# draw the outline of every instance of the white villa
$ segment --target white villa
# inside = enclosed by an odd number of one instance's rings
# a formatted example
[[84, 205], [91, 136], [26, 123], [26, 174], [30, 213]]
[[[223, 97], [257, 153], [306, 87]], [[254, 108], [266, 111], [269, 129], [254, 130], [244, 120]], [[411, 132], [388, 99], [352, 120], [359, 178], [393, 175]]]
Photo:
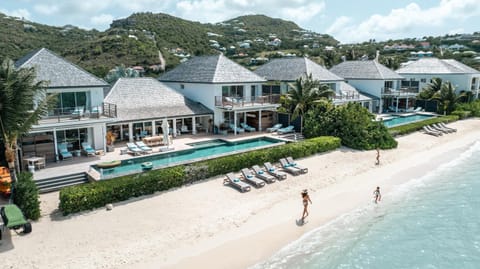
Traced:
[[120, 78], [113, 86], [108, 94], [105, 98], [105, 102], [113, 104], [117, 106], [117, 117], [111, 122], [107, 124], [107, 129], [113, 132], [118, 140], [134, 141], [147, 136], [156, 136], [162, 133], [162, 124], [164, 120], [168, 121], [173, 136], [184, 133], [190, 133], [195, 134], [199, 131], [208, 131], [208, 127], [209, 119], [213, 118], [213, 112], [200, 103], [191, 100], [155, 79], [146, 77], [144, 78]]
[[65, 144], [69, 151], [80, 155], [82, 142], [87, 142], [95, 149], [105, 149], [105, 140], [106, 124], [112, 121], [116, 116], [116, 106], [104, 103], [104, 91], [110, 88], [109, 84], [71, 63], [47, 49], [43, 48], [31, 53], [18, 60], [15, 64], [16, 68], [35, 68], [37, 81], [47, 81], [47, 94], [57, 94], [56, 105], [34, 126], [28, 135], [21, 138], [20, 145], [23, 156], [44, 156], [47, 161], [57, 161], [61, 159], [58, 148], [58, 144]]
[[395, 72], [407, 79], [402, 82], [402, 86], [413, 88], [417, 93], [430, 83], [433, 78], [440, 78], [444, 81], [448, 81], [452, 83], [457, 92], [467, 91], [471, 91], [477, 99], [480, 88], [480, 73], [479, 71], [453, 59], [421, 58], [416, 61], [412, 61], [405, 64]]
[[239, 126], [246, 124], [258, 130], [262, 130], [271, 126], [272, 122], [273, 113], [279, 105], [279, 95], [263, 95], [261, 86], [266, 80], [229, 59], [220, 53], [219, 55], [194, 57], [161, 76], [159, 80], [188, 98], [197, 101], [204, 105], [209, 109], [213, 111], [214, 117], [214, 125], [220, 128], [226, 125], [235, 133], [246, 131]]
[[345, 61], [331, 68], [330, 71], [340, 77], [344, 78], [346, 82], [354, 87], [361, 93], [370, 96], [374, 98], [373, 105], [373, 112], [382, 113], [387, 109], [398, 112], [401, 109], [407, 109], [411, 107], [416, 95], [419, 91], [413, 91], [409, 89], [401, 87], [401, 82], [404, 78], [390, 69], [374, 60], [366, 61]]
[[344, 79], [331, 72], [320, 65], [307, 58], [295, 57], [291, 57], [287, 58], [282, 58], [274, 59], [258, 68], [254, 72], [258, 75], [266, 79], [269, 83], [263, 86], [263, 94], [284, 94], [288, 92], [289, 88], [289, 84], [295, 82], [298, 78], [311, 74], [313, 79], [319, 80], [321, 84], [326, 84], [336, 93], [333, 99], [333, 103], [338, 105], [347, 103], [348, 102], [356, 102], [360, 103], [371, 111], [372, 107], [372, 99], [369, 97], [360, 93], [352, 86], [346, 83]]

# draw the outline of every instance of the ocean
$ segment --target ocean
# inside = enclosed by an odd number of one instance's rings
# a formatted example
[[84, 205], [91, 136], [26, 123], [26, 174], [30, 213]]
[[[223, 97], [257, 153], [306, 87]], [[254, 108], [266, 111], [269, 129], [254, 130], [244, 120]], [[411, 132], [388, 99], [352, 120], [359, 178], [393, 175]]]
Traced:
[[424, 269], [480, 269], [480, 142], [477, 142], [459, 156], [422, 177], [413, 179], [385, 195], [382, 202], [378, 204], [368, 204], [344, 215], [306, 234], [298, 240], [286, 246], [266, 261], [257, 264], [251, 269], [296, 269], [336, 269], [354, 268], [359, 269], [413, 268]]

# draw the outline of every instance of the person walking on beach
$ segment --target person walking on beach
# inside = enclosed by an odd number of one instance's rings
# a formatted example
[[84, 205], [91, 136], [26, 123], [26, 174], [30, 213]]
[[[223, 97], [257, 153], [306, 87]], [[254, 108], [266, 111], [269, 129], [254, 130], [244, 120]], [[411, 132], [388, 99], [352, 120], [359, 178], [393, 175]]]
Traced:
[[376, 161], [375, 165], [379, 165], [380, 163], [380, 151], [378, 146], [376, 149], [377, 156], [376, 154]]
[[378, 185], [377, 187], [374, 191], [374, 193], [373, 191], [375, 201], [373, 202], [378, 203], [381, 199], [380, 187]]
[[308, 210], [308, 203], [312, 204], [312, 202], [308, 194], [308, 192], [305, 188], [305, 190], [303, 190], [301, 194], [302, 196], [302, 200], [304, 208], [301, 220], [303, 222], [305, 218], [309, 215]]

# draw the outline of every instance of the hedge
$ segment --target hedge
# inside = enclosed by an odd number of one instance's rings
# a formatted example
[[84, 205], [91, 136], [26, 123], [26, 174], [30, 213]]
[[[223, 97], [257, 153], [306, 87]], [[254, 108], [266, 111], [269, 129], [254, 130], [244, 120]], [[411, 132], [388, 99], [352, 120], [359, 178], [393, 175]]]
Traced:
[[139, 174], [123, 176], [117, 178], [64, 188], [60, 192], [60, 201], [59, 208], [64, 215], [102, 207], [109, 203], [113, 203], [123, 201], [131, 198], [179, 187], [185, 184], [234, 171], [238, 171], [245, 167], [250, 167], [256, 164], [260, 165], [266, 162], [276, 162], [281, 158], [288, 156], [295, 158], [299, 158], [309, 156], [321, 152], [331, 151], [341, 146], [341, 142], [339, 138], [326, 136], [309, 139], [295, 143], [289, 143], [275, 147], [226, 156], [185, 165], [182, 165], [156, 170], [147, 171]]
[[456, 121], [460, 118], [459, 117], [455, 115], [451, 115], [447, 116], [435, 117], [433, 118], [421, 121], [398, 126], [397, 127], [389, 128], [389, 132], [394, 136], [398, 135], [402, 135], [410, 133], [421, 130], [424, 126], [436, 123], [442, 122], [447, 123], [451, 122]]
[[27, 219], [35, 220], [39, 219], [41, 214], [38, 188], [37, 187], [33, 180], [33, 175], [28, 172], [22, 172], [17, 175], [17, 179], [14, 185], [13, 189], [14, 191], [13, 195], [14, 199], [14, 203], [20, 208]]

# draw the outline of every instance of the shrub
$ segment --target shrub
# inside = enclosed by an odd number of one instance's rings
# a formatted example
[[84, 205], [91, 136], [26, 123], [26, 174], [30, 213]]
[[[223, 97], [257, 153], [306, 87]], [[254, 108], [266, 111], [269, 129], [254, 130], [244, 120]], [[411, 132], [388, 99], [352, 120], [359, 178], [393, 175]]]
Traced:
[[33, 180], [33, 175], [28, 172], [22, 172], [17, 175], [17, 179], [14, 184], [14, 202], [22, 211], [27, 219], [36, 220], [40, 219], [40, 206], [39, 195], [38, 190]]
[[234, 171], [238, 171], [243, 168], [266, 162], [274, 162], [283, 157], [290, 156], [297, 158], [308, 156], [319, 152], [323, 152], [335, 149], [339, 147], [341, 143], [339, 138], [333, 137], [318, 137], [294, 143], [290, 143], [270, 148], [221, 157], [189, 164], [144, 172], [140, 174], [131, 175], [65, 188], [60, 191], [60, 200], [59, 209], [66, 215], [73, 213], [105, 206], [107, 204], [127, 200], [132, 197], [136, 197], [181, 186], [185, 184]]
[[470, 117], [470, 116], [472, 113], [472, 111], [461, 111], [455, 110], [457, 111], [454, 111], [450, 114], [453, 115], [458, 116], [458, 117], [460, 120], [463, 119]]
[[[480, 100], [476, 100], [472, 102], [458, 104], [456, 107], [456, 111], [470, 111], [471, 115], [472, 116], [476, 117], [480, 117]], [[459, 114], [458, 116], [460, 116]]]

